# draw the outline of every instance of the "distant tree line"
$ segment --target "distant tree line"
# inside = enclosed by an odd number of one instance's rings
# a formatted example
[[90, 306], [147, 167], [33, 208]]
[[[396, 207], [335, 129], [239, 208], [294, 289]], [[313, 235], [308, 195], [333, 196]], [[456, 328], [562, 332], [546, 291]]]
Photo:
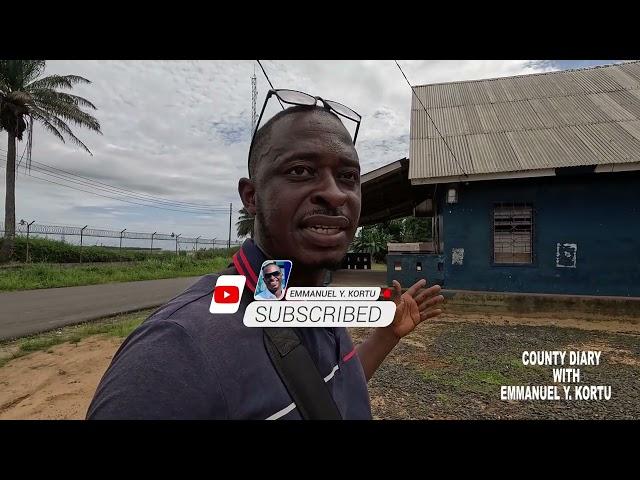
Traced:
[[370, 253], [374, 261], [381, 262], [386, 261], [387, 247], [387, 243], [399, 243], [428, 242], [432, 241], [432, 218], [417, 218], [412, 216], [388, 221], [360, 228], [350, 247], [353, 252]]

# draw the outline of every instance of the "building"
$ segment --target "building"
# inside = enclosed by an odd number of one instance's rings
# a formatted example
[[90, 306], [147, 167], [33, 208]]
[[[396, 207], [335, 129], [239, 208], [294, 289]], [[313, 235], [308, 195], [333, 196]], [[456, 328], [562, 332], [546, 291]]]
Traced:
[[410, 156], [363, 175], [363, 225], [412, 214], [433, 216], [435, 228], [433, 251], [388, 256], [388, 278], [408, 282], [425, 275], [449, 289], [486, 291], [631, 296], [640, 297], [640, 61], [602, 67], [484, 80], [416, 86], [411, 109]]

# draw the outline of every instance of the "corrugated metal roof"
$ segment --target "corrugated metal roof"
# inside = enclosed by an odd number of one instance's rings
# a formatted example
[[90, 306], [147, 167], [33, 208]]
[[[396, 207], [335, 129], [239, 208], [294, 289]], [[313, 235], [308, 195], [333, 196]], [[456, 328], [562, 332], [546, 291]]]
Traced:
[[[429, 120], [420, 103], [412, 98], [409, 179], [415, 180], [464, 175], [512, 172], [574, 166], [640, 162], [640, 62], [628, 62], [622, 64], [576, 70], [493, 79], [435, 84], [414, 87], [433, 120]], [[433, 121], [445, 139], [440, 138]], [[451, 155], [449, 148], [454, 152], [456, 159]]]

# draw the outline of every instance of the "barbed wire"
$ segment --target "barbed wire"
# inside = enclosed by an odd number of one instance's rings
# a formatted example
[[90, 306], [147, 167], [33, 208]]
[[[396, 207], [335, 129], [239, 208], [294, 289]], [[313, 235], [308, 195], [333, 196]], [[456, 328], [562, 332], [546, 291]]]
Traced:
[[[127, 230], [122, 231], [96, 228], [86, 228], [71, 226], [40, 224], [34, 223], [29, 226], [18, 223], [16, 225], [16, 234], [27, 234], [56, 235], [61, 235], [106, 238], [145, 240], [176, 241], [176, 234], [157, 233], [145, 232], [131, 232]], [[228, 241], [223, 239], [196, 237], [184, 237], [178, 234], [177, 243], [182, 244], [214, 245], [227, 245]], [[0, 232], [4, 232], [4, 224], [0, 221]], [[232, 241], [231, 245], [236, 246], [241, 243], [237, 241]]]

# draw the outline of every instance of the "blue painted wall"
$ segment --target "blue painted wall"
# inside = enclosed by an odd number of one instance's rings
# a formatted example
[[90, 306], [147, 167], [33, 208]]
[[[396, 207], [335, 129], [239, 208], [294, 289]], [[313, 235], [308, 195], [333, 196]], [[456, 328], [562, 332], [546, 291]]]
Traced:
[[[459, 183], [458, 204], [444, 204], [446, 188], [438, 189], [439, 212], [443, 215], [444, 275], [446, 288], [470, 290], [628, 296], [640, 296], [640, 172], [623, 172], [535, 178], [529, 179]], [[492, 263], [492, 215], [494, 202], [527, 202], [532, 204], [534, 211], [533, 265], [519, 266], [496, 265]], [[557, 243], [577, 243], [576, 268], [562, 268], [556, 266]], [[452, 249], [464, 248], [463, 265], [452, 265]]]

